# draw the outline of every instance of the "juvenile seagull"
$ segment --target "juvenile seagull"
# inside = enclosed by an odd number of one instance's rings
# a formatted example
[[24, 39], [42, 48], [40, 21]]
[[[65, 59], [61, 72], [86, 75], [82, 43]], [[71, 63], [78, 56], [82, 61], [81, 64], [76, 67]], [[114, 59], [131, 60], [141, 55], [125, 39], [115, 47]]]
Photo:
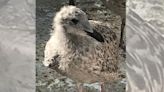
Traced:
[[78, 8], [74, 6], [64, 6], [56, 15], [54, 18], [53, 25], [54, 30], [52, 31], [51, 36], [49, 40], [46, 45], [44, 55], [45, 55], [43, 63], [44, 65], [54, 69], [61, 74], [69, 77], [77, 82], [82, 83], [87, 83], [102, 82], [113, 81], [119, 79], [119, 63], [117, 59], [118, 53], [118, 42], [119, 42], [115, 33], [106, 26], [103, 26], [103, 25], [93, 21], [89, 23], [87, 16], [83, 11]]

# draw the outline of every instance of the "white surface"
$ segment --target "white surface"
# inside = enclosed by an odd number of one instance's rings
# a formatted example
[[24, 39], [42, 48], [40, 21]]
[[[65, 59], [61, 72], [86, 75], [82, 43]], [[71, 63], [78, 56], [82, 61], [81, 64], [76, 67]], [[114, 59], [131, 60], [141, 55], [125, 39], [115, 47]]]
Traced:
[[128, 0], [127, 14], [126, 18], [127, 18], [126, 30], [127, 29], [126, 35], [127, 45], [127, 60], [126, 58], [127, 66], [127, 80], [128, 78], [127, 92], [164, 92], [164, 56], [164, 36], [163, 38], [164, 32], [164, 1], [162, 0]]
[[1, 7], [0, 8], [0, 92], [34, 92], [35, 90], [35, 24], [34, 15], [36, 15], [31, 13], [34, 13], [35, 8], [31, 9], [29, 9], [33, 7], [31, 6], [35, 6], [34, 2], [30, 2], [30, 0], [7, 0], [9, 1], [2, 0], [0, 3]]

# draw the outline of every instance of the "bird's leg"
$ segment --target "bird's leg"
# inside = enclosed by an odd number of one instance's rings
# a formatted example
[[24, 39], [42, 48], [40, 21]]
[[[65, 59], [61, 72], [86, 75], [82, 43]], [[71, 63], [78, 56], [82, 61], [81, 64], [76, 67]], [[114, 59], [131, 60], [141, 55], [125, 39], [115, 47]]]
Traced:
[[83, 84], [81, 83], [77, 83], [78, 92], [83, 92]]
[[100, 91], [101, 92], [105, 92], [105, 87], [104, 89], [105, 85], [104, 87], [104, 82], [100, 82], [100, 88], [101, 86]]

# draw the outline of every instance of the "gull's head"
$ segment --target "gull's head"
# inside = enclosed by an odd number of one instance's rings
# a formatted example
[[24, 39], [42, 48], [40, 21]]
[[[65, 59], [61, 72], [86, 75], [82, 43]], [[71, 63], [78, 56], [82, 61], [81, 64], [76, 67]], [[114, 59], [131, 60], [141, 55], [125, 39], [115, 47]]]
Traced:
[[84, 12], [80, 9], [74, 6], [65, 6], [61, 8], [59, 12], [58, 11], [54, 19], [54, 25], [52, 26], [57, 27], [60, 25], [66, 30], [70, 30], [67, 32], [77, 32], [79, 33], [81, 31], [91, 32], [92, 33], [93, 31], [89, 23], [86, 13]]

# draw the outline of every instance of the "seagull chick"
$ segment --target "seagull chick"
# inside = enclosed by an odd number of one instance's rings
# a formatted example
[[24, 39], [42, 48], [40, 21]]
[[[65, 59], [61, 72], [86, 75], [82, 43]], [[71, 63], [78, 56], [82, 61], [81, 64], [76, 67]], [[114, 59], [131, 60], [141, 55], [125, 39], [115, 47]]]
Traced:
[[63, 75], [67, 76], [72, 79], [78, 82], [83, 83], [89, 83], [100, 82], [113, 81], [119, 79], [119, 72], [118, 51], [118, 43], [119, 41], [117, 37], [115, 32], [114, 32], [108, 27], [104, 25], [94, 21], [89, 22], [86, 13], [84, 12], [80, 9], [74, 6], [64, 6], [56, 15], [54, 18], [53, 23], [53, 30], [50, 38], [46, 45], [44, 55], [44, 59], [43, 63], [44, 65], [56, 70], [58, 72]]

